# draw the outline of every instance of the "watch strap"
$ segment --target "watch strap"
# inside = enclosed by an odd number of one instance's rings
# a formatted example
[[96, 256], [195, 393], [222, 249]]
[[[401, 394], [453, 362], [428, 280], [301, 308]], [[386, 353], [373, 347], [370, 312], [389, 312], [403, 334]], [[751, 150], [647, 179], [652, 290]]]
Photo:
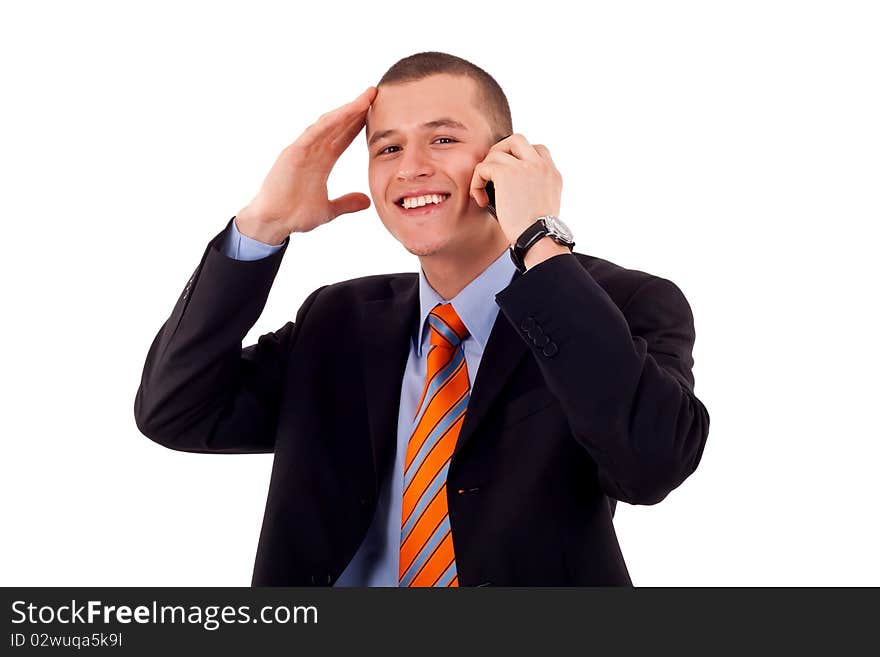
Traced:
[[510, 247], [510, 257], [517, 268], [521, 273], [525, 273], [525, 267], [524, 258], [527, 251], [536, 243], [545, 236], [550, 233], [542, 218], [538, 218], [534, 223], [524, 230], [517, 240], [515, 244]]

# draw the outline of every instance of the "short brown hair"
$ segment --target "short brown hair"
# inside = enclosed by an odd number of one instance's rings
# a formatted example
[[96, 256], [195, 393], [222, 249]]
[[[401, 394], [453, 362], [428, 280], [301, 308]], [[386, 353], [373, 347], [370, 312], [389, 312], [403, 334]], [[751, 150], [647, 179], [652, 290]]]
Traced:
[[466, 60], [443, 52], [430, 51], [414, 54], [398, 61], [382, 76], [377, 86], [397, 84], [418, 81], [435, 74], [446, 74], [471, 78], [476, 83], [477, 93], [476, 102], [479, 109], [485, 113], [492, 131], [492, 144], [512, 134], [512, 120], [508, 102], [505, 93], [493, 77], [481, 68]]

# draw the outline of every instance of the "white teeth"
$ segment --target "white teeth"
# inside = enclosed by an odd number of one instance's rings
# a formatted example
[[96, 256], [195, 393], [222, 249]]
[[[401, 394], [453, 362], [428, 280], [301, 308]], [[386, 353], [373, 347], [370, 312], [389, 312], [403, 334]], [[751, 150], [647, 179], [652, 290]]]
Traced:
[[403, 207], [408, 208], [421, 207], [429, 203], [433, 203], [438, 204], [444, 201], [449, 196], [444, 194], [433, 194], [429, 195], [425, 195], [417, 197], [408, 197], [403, 199]]

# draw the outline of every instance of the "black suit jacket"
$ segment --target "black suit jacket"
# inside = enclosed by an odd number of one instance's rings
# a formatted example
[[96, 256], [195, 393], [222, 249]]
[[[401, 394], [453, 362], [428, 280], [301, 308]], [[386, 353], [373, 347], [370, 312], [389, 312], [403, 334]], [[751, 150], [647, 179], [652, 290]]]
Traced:
[[[632, 585], [611, 521], [616, 499], [635, 504], [656, 504], [694, 472], [700, 460], [709, 429], [708, 411], [693, 393], [692, 350], [695, 337], [691, 308], [679, 288], [671, 281], [578, 252], [554, 257], [519, 275], [494, 298], [501, 307], [476, 375], [468, 408], [447, 475], [448, 508], [460, 585]], [[288, 243], [273, 256], [252, 262], [231, 260], [218, 250], [225, 231], [211, 240], [198, 266], [149, 349], [135, 403], [135, 419], [141, 432], [163, 446], [192, 453], [275, 453], [252, 585], [330, 585], [338, 578], [360, 546], [373, 517], [379, 492], [393, 462], [400, 391], [411, 337], [418, 324], [418, 274], [408, 273], [369, 276], [321, 287], [310, 294], [292, 321], [242, 350], [242, 341], [261, 313]]]

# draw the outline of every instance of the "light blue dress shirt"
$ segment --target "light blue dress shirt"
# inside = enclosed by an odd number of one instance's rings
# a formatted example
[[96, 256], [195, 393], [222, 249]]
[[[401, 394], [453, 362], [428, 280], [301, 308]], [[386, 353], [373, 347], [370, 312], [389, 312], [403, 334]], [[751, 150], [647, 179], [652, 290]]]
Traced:
[[[414, 427], [414, 418], [426, 375], [428, 350], [430, 345], [430, 332], [426, 319], [433, 307], [446, 302], [428, 283], [424, 271], [419, 269], [420, 335], [412, 335], [409, 354], [401, 385], [395, 460], [389, 477], [383, 484], [372, 523], [360, 547], [334, 586], [398, 586], [398, 579], [404, 463], [408, 442]], [[516, 269], [506, 250], [499, 257], [453, 298], [449, 301], [470, 333], [462, 343], [471, 388], [499, 309], [494, 297], [510, 284]], [[243, 260], [255, 260], [267, 256], [281, 248], [254, 240], [239, 233], [233, 219], [223, 250], [228, 257]]]

